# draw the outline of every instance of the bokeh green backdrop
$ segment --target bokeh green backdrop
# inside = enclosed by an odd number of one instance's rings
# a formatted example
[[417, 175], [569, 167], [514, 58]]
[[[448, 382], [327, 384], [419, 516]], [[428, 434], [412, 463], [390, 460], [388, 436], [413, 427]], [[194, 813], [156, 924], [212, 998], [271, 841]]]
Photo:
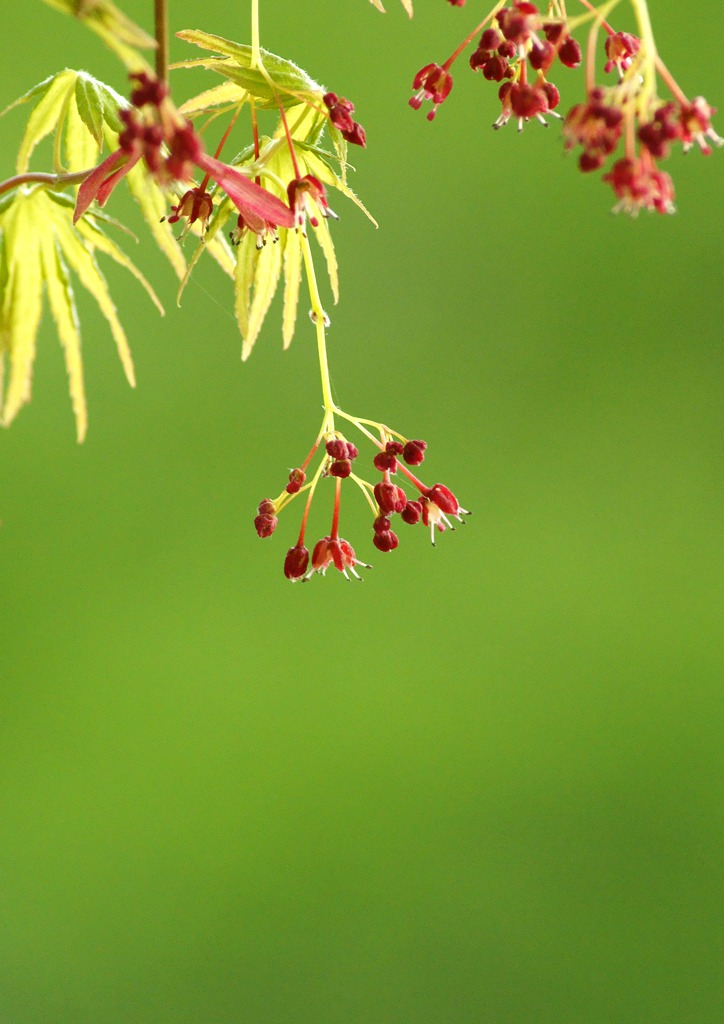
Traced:
[[[357, 103], [370, 148], [355, 153], [357, 189], [381, 223], [377, 233], [349, 203], [336, 199], [342, 291], [330, 334], [333, 379], [341, 404], [429, 440], [428, 478], [444, 480], [475, 513], [470, 525], [430, 547], [423, 533], [405, 529], [398, 552], [372, 557], [368, 514], [348, 501], [342, 530], [375, 566], [362, 587], [333, 577], [291, 587], [280, 571], [298, 519], [293, 509], [271, 540], [259, 541], [250, 524], [256, 505], [305, 454], [321, 415], [311, 328], [304, 319], [290, 352], [281, 353], [278, 304], [249, 363], [241, 366], [228, 282], [211, 266], [201, 268], [178, 312], [170, 273], [143, 244], [137, 253], [170, 310], [161, 321], [136, 285], [107, 268], [133, 344], [139, 388], [127, 389], [105, 323], [83, 305], [90, 434], [76, 446], [60, 348], [49, 323], [42, 327], [32, 402], [0, 440], [1, 679], [0, 1020], [4, 1024], [698, 1024], [721, 1021], [721, 513], [722, 155], [671, 158], [680, 212], [674, 217], [612, 218], [610, 193], [563, 156], [557, 126], [491, 133], [495, 88], [464, 72], [433, 126], [406, 106], [412, 73], [447, 54], [477, 11], [420, 0], [413, 23], [392, 0], [385, 18], [363, 0], [292, 4], [264, 0], [263, 40]], [[0, 106], [62, 65], [87, 68], [123, 91], [123, 74], [92, 37], [41, 3], [5, 6]], [[689, 91], [724, 105], [724, 82], [711, 55], [724, 46], [724, 19], [716, 4], [687, 9], [669, 0], [652, 4], [661, 51]], [[173, 24], [248, 39], [246, 4], [171, 3]], [[17, 111], [2, 121], [1, 171], [10, 175], [22, 118]], [[134, 0], [125, 9], [149, 27], [149, 4]], [[560, 73], [572, 103], [581, 76]]]

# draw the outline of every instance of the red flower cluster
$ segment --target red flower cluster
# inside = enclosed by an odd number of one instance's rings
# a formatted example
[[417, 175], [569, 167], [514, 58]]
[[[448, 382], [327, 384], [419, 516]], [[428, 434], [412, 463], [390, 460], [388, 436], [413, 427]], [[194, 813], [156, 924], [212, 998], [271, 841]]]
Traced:
[[[332, 565], [347, 578], [351, 575], [360, 579], [355, 566], [371, 567], [358, 558], [350, 543], [339, 536], [340, 500], [342, 481], [353, 475], [352, 464], [359, 454], [356, 446], [341, 436], [336, 435], [326, 440], [321, 464], [312, 481], [306, 485], [306, 469], [318, 449], [321, 439], [314, 445], [302, 467], [291, 471], [290, 480], [277, 500], [266, 499], [259, 504], [254, 524], [258, 537], [268, 537], [276, 530], [279, 514], [295, 494], [304, 488], [308, 494], [297, 543], [287, 551], [284, 563], [284, 575], [292, 581], [307, 580], [315, 573], [323, 574]], [[425, 456], [426, 442], [419, 440], [380, 442], [372, 464], [382, 473], [382, 480], [375, 485], [354, 476], [354, 482], [364, 490], [375, 513], [373, 521], [373, 545], [381, 552], [390, 552], [399, 546], [399, 538], [392, 528], [393, 516], [398, 515], [405, 524], [414, 525], [420, 522], [429, 527], [433, 545], [436, 531], [452, 529], [452, 517], [462, 521], [466, 513], [448, 487], [438, 483], [429, 488], [406, 467], [421, 465]], [[307, 520], [317, 482], [322, 477], [336, 478], [336, 485], [331, 531], [314, 545], [311, 554], [305, 544]], [[399, 470], [416, 491], [414, 498], [409, 498], [404, 488], [391, 479]]]
[[[674, 191], [670, 177], [658, 169], [656, 161], [666, 157], [673, 142], [680, 142], [685, 150], [696, 144], [705, 155], [724, 142], [710, 124], [714, 111], [701, 96], [689, 101], [653, 50], [647, 54], [637, 36], [615, 30], [599, 15], [591, 26], [586, 63], [587, 94], [585, 101], [574, 105], [565, 118], [563, 133], [567, 150], [580, 145], [579, 168], [586, 173], [601, 168], [624, 142], [624, 152], [602, 179], [612, 186], [618, 200], [617, 207], [635, 215], [641, 208], [666, 213], [674, 211]], [[434, 103], [427, 119], [432, 120], [440, 104], [446, 100], [453, 86], [451, 66], [482, 30], [468, 63], [488, 81], [500, 83], [498, 95], [502, 108], [492, 127], [501, 128], [513, 117], [520, 129], [533, 117], [545, 125], [547, 115], [560, 116], [556, 111], [560, 98], [558, 88], [546, 77], [556, 61], [571, 69], [582, 63], [581, 45], [571, 34], [563, 8], [555, 6], [557, 17], [542, 13], [531, 0], [516, 0], [508, 6], [494, 10], [455, 50], [443, 64], [427, 64], [414, 76], [412, 106], [418, 109], [425, 99]], [[596, 46], [599, 30], [605, 30], [605, 73], [617, 71], [618, 81], [615, 85], [596, 85]], [[650, 88], [655, 75], [664, 81], [673, 99], [663, 102]], [[596, 13], [590, 2], [583, 0], [584, 6]]]
[[[557, 58], [566, 67], [577, 67], [581, 61], [581, 50], [577, 41], [570, 35], [564, 23], [543, 16], [536, 5], [525, 0], [517, 0], [511, 6], [501, 8], [492, 19], [490, 27], [484, 29], [469, 60], [470, 67], [489, 81], [504, 82], [499, 91], [501, 114], [494, 123], [495, 129], [504, 126], [513, 115], [520, 129], [532, 117], [546, 124], [545, 115], [553, 112], [559, 101], [558, 88], [546, 79], [546, 73]], [[427, 119], [432, 120], [438, 107], [449, 95], [453, 82], [449, 69], [471, 40], [472, 36], [463, 42], [443, 65], [429, 64], [414, 77], [413, 88], [417, 90], [410, 103], [416, 110], [425, 99], [435, 104]]]
[[366, 135], [363, 127], [356, 121], [351, 116], [355, 108], [352, 102], [331, 92], [327, 92], [323, 97], [323, 101], [328, 108], [331, 122], [349, 143], [358, 145], [364, 148], [366, 144]]
[[[618, 200], [614, 209], [636, 215], [641, 208], [667, 214], [674, 212], [674, 188], [670, 176], [658, 168], [656, 161], [668, 157], [672, 144], [680, 142], [685, 151], [697, 144], [705, 155], [711, 154], [710, 141], [721, 146], [722, 141], [711, 126], [712, 109], [701, 96], [689, 102], [672, 80], [671, 85], [678, 98], [666, 102], [656, 101], [643, 112], [626, 100], [625, 83], [607, 88], [597, 86], [590, 91], [587, 101], [572, 108], [566, 118], [563, 131], [567, 149], [580, 145], [579, 168], [585, 172], [596, 170], [616, 151], [621, 140], [625, 140], [624, 155], [615, 162], [602, 179], [610, 184]], [[638, 51], [636, 37], [627, 36], [627, 56], [606, 65], [618, 67]], [[606, 52], [622, 53], [621, 43]]]
[[[150, 174], [162, 185], [189, 181], [197, 168], [205, 174], [205, 181], [214, 180], [233, 201], [245, 222], [260, 232], [279, 226], [291, 227], [294, 222], [293, 213], [282, 201], [232, 167], [206, 154], [193, 126], [179, 115], [171, 101], [165, 84], [144, 72], [131, 74], [134, 87], [131, 96], [131, 106], [118, 112], [124, 127], [119, 136], [119, 147], [88, 175], [79, 188], [74, 216], [76, 221], [86, 212], [94, 199], [103, 206], [116, 186], [142, 158]], [[212, 210], [212, 199], [204, 186], [187, 190], [173, 210], [172, 222], [185, 218], [206, 222]]]

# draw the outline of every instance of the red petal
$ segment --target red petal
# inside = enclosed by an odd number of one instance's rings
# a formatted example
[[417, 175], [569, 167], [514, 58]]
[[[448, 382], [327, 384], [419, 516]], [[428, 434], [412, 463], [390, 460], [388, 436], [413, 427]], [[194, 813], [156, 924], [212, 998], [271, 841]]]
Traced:
[[[119, 168], [122, 161], [129, 159], [128, 155], [122, 150], [117, 150], [112, 153], [99, 165], [94, 169], [82, 183], [79, 188], [73, 220], [74, 224], [84, 214], [98, 194], [106, 178]], [[104, 196], [107, 200], [108, 193]]]
[[279, 227], [293, 227], [294, 219], [291, 210], [282, 201], [265, 189], [256, 184], [235, 169], [203, 153], [198, 160], [198, 166], [225, 190], [246, 220], [255, 215], [267, 222]]

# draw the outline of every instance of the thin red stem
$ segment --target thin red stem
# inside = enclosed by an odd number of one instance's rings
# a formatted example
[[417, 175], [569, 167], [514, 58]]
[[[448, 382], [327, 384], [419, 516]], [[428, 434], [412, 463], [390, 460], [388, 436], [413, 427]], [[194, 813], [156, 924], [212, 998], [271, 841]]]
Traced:
[[284, 128], [294, 168], [296, 180], [301, 177], [291, 134], [284, 109], [283, 104], [278, 99], [281, 120]]
[[463, 51], [472, 41], [477, 34], [484, 28], [487, 23], [493, 17], [494, 13], [492, 10], [481, 23], [469, 34], [444, 63], [441, 68], [448, 70]]
[[309, 512], [314, 494], [314, 488], [311, 488], [306, 503], [301, 523], [299, 535], [297, 543], [298, 546], [302, 546], [304, 542], [305, 531]]
[[[597, 8], [590, 3], [589, 0], [579, 0], [580, 3], [587, 9], [594, 14], [598, 14]], [[615, 31], [603, 18], [600, 22], [609, 35], [614, 35]]]
[[[259, 133], [257, 116], [256, 113], [256, 108], [253, 102], [251, 104], [251, 117], [255, 160], [259, 160], [260, 150]], [[261, 185], [261, 176], [257, 175], [255, 179], [256, 184]]]
[[300, 467], [302, 470], [306, 470], [307, 467], [317, 450], [319, 446], [321, 438], [319, 438], [314, 444], [305, 460]]
[[417, 478], [410, 470], [405, 467], [402, 463], [398, 462], [398, 468], [421, 493], [423, 494], [429, 490], [424, 483]]
[[335, 498], [333, 516], [331, 531], [331, 539], [335, 540], [338, 539], [338, 530], [340, 507], [341, 484], [342, 482], [341, 478], [337, 477], [336, 482]]
[[669, 70], [657, 54], [656, 63], [656, 68], [661, 78], [669, 89], [675, 99], [682, 105], [688, 105], [689, 101], [687, 96], [681, 89]]
[[[235, 112], [220, 141], [217, 147], [214, 155], [216, 160], [218, 159], [227, 140], [235, 124], [241, 109], [239, 106]], [[200, 186], [200, 191], [205, 191], [210, 180], [210, 175], [206, 174]]]

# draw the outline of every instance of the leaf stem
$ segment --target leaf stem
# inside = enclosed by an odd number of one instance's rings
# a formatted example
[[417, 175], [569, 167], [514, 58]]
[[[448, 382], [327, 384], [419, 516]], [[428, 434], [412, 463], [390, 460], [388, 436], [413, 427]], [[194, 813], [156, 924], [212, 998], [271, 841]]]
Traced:
[[251, 60], [251, 69], [258, 67], [263, 68], [261, 57], [260, 46], [259, 11], [258, 0], [252, 0], [251, 5], [251, 45], [252, 49]]
[[0, 183], [0, 195], [26, 183], [33, 183], [44, 184], [50, 187], [54, 185], [67, 185], [80, 184], [90, 175], [94, 168], [77, 172], [65, 173], [28, 172], [14, 176]]
[[155, 30], [155, 36], [157, 43], [157, 48], [155, 58], [155, 68], [157, 78], [162, 81], [167, 81], [168, 75], [168, 57], [169, 53], [168, 38], [168, 17], [167, 0], [154, 0]]

